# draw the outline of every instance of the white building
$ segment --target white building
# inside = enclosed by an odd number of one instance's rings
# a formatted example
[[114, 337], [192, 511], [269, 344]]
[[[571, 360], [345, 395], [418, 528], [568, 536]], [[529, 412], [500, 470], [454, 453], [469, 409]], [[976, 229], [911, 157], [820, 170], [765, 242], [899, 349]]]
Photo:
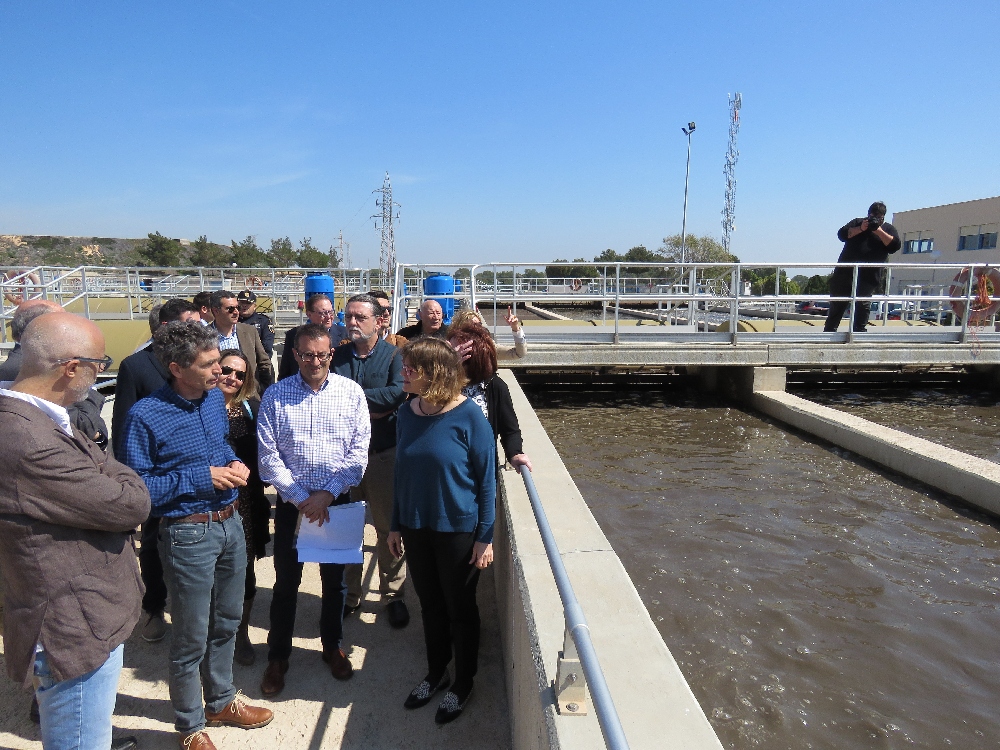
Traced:
[[1000, 264], [1000, 249], [998, 245], [998, 229], [1000, 225], [1000, 197], [982, 199], [893, 213], [891, 222], [899, 232], [903, 245], [900, 252], [890, 257], [889, 261], [912, 264], [914, 269], [892, 269], [891, 293], [903, 293], [908, 286], [915, 293], [917, 285], [937, 288], [949, 284], [960, 271], [953, 269], [938, 269], [940, 264], [983, 263]]

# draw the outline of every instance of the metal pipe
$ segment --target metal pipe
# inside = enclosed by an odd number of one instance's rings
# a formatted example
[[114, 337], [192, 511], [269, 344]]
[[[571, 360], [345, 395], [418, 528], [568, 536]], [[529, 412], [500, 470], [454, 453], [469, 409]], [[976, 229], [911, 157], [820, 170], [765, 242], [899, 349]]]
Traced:
[[554, 578], [563, 604], [567, 630], [571, 633], [578, 652], [606, 745], [611, 750], [626, 750], [629, 746], [619, 717], [593, 645], [590, 630], [575, 594], [546, 515], [529, 470], [522, 465], [518, 470], [522, 476]]

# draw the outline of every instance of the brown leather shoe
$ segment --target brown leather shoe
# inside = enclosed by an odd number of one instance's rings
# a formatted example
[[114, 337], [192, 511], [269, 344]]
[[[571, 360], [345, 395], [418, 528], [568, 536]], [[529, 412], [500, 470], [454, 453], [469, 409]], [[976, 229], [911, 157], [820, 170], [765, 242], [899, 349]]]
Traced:
[[287, 660], [274, 660], [269, 662], [263, 676], [260, 688], [263, 695], [268, 696], [276, 695], [284, 689], [285, 685], [284, 675], [289, 670], [289, 664]]
[[265, 726], [273, 720], [273, 712], [269, 709], [253, 706], [247, 703], [244, 695], [238, 691], [232, 701], [218, 713], [205, 712], [207, 726], [232, 726], [247, 729], [252, 729]]
[[324, 652], [322, 656], [323, 661], [330, 665], [332, 675], [339, 680], [349, 680], [353, 675], [353, 667], [345, 653], [341, 648], [333, 652]]
[[183, 750], [218, 750], [207, 733], [203, 730], [198, 731], [187, 735], [180, 736], [180, 745]]

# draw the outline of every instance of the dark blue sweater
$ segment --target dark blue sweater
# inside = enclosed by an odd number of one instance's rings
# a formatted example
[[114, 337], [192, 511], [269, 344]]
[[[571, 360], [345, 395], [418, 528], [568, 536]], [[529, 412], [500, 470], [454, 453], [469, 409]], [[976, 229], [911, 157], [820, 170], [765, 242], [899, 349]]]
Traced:
[[443, 532], [475, 532], [477, 541], [491, 543], [494, 531], [496, 486], [496, 443], [491, 426], [476, 403], [468, 399], [451, 410], [438, 416], [417, 416], [407, 404], [398, 410], [398, 421], [393, 514], [390, 530], [398, 531], [401, 527], [430, 529]]
[[335, 349], [331, 363], [331, 371], [358, 383], [364, 391], [370, 414], [390, 412], [387, 416], [371, 420], [372, 431], [370, 445], [371, 452], [380, 452], [396, 445], [396, 410], [405, 400], [406, 396], [403, 392], [402, 359], [398, 349], [387, 342], [380, 339], [367, 357], [361, 358], [356, 356], [353, 343], [344, 344]]

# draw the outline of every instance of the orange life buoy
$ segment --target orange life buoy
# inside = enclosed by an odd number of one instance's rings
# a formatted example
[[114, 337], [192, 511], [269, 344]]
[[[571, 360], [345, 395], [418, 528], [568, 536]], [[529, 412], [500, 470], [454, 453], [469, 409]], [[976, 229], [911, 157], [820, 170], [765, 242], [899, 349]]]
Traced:
[[581, 279], [578, 278], [573, 280], [571, 287], [573, 291], [580, 291], [583, 285]]
[[18, 305], [25, 301], [28, 297], [28, 286], [40, 287], [40, 280], [37, 274], [33, 272], [26, 273], [13, 271], [8, 271], [3, 274], [4, 298], [10, 303], [14, 305]]
[[[1000, 310], [1000, 270], [994, 268], [975, 268], [975, 275], [972, 282], [972, 293], [971, 308], [969, 318], [973, 323], [989, 319]], [[951, 306], [957, 319], [961, 320], [965, 318], [970, 269], [966, 268], [955, 277], [950, 288]]]

